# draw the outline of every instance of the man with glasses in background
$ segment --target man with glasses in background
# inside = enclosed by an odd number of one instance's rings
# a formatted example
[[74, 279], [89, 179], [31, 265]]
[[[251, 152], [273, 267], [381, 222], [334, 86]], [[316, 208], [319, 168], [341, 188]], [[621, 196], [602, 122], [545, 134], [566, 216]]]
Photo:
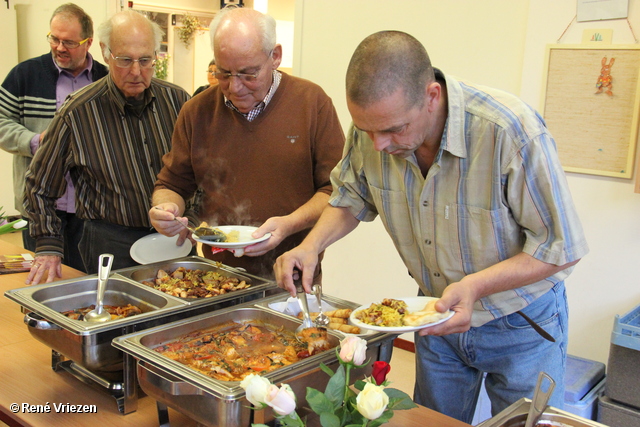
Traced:
[[109, 67], [109, 76], [71, 95], [55, 117], [26, 175], [26, 208], [31, 221], [31, 235], [36, 238], [36, 257], [26, 284], [38, 284], [42, 278], [49, 282], [61, 276], [60, 263], [63, 252], [59, 223], [54, 221], [54, 202], [64, 190], [64, 175], [69, 171], [76, 188], [77, 215], [85, 221], [79, 248], [87, 274], [97, 273], [99, 254], [108, 252], [114, 255], [113, 270], [138, 264], [129, 255], [130, 247], [135, 241], [151, 233], [147, 212], [156, 176], [162, 165], [162, 156], [169, 151], [174, 124], [182, 106], [189, 98], [188, 93], [174, 84], [153, 78], [156, 57], [163, 35], [161, 28], [141, 14], [131, 10], [117, 13], [97, 30], [103, 56]]
[[[46, 37], [51, 47], [51, 52], [22, 62], [10, 71], [0, 88], [0, 148], [14, 155], [13, 168], [15, 207], [26, 220], [26, 212], [24, 206], [25, 173], [55, 113], [61, 106], [69, 94], [107, 75], [108, 69], [102, 64], [94, 60], [89, 52], [93, 39], [93, 22], [83, 9], [71, 2], [57, 7], [50, 18], [50, 28]], [[66, 192], [56, 202], [56, 213], [61, 224], [60, 235], [64, 238], [65, 264], [80, 270], [85, 270], [77, 248], [82, 234], [82, 222], [75, 214], [75, 192], [69, 175], [66, 175]], [[23, 245], [27, 249], [35, 252], [36, 244], [26, 228], [23, 232]]]
[[329, 174], [340, 158], [344, 141], [344, 135], [331, 100], [317, 84], [276, 71], [282, 59], [282, 46], [276, 43], [275, 19], [251, 9], [239, 8], [224, 8], [212, 22], [210, 30], [217, 69], [215, 76], [220, 83], [190, 100], [180, 113], [174, 134], [171, 152], [164, 157], [164, 166], [158, 177], [149, 216], [155, 229], [168, 236], [181, 234], [178, 243], [186, 238], [188, 233], [174, 218], [187, 225], [187, 218], [182, 217], [186, 201], [195, 193], [199, 195], [198, 218], [212, 225], [251, 225], [260, 227], [252, 234], [255, 239], [271, 233], [270, 238], [245, 248], [243, 257], [236, 257], [230, 252], [213, 253], [209, 246], [202, 250], [205, 256], [231, 266], [244, 268], [250, 273], [265, 277], [272, 277], [275, 257], [299, 244], [327, 204], [331, 189]]

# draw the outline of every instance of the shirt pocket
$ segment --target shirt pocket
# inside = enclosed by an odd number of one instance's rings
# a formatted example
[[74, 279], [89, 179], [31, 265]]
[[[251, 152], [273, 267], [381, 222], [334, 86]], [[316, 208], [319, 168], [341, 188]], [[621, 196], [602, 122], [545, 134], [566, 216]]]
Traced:
[[522, 245], [522, 234], [507, 208], [489, 210], [474, 206], [455, 204], [451, 210], [452, 214], [448, 221], [449, 243], [451, 248], [456, 248], [453, 255], [457, 261], [461, 262], [468, 273], [475, 272], [493, 265], [521, 251]]
[[370, 186], [371, 195], [385, 228], [391, 237], [395, 245], [399, 247], [414, 245], [415, 240], [412, 228], [411, 211], [409, 207], [405, 191], [382, 189], [372, 186]]

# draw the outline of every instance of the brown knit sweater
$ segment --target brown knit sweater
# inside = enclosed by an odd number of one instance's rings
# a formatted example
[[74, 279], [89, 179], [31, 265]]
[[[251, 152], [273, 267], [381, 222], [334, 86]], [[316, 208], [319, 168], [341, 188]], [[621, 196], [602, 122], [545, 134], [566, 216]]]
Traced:
[[[331, 100], [318, 85], [283, 73], [279, 87], [264, 111], [251, 122], [225, 105], [223, 95], [218, 86], [185, 103], [176, 122], [171, 152], [164, 156], [164, 166], [159, 174], [155, 189], [164, 188], [173, 190], [187, 200], [200, 188], [202, 195], [197, 211], [200, 219], [212, 225], [260, 225], [270, 217], [287, 215], [308, 201], [317, 191], [331, 194], [330, 172], [340, 159], [344, 142], [344, 135]], [[288, 237], [273, 251], [260, 257], [235, 257], [227, 251], [213, 255], [205, 245], [204, 252], [206, 256], [232, 266], [245, 268], [248, 272], [265, 277], [273, 277], [272, 267], [276, 257], [299, 244], [309, 230]]]

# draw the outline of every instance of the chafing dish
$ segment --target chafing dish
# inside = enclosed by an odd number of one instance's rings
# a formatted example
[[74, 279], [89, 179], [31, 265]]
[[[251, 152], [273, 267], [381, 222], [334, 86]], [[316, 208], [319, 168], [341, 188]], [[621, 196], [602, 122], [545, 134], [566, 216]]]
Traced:
[[[214, 297], [216, 304], [232, 300], [237, 302], [239, 298], [248, 297], [244, 299], [249, 299], [282, 292], [273, 282], [265, 279], [201, 257], [194, 256], [174, 260], [161, 262], [130, 268], [118, 270], [119, 274], [138, 283], [146, 282], [153, 282], [156, 278], [158, 270], [163, 270], [170, 273], [180, 267], [190, 270], [216, 271], [228, 277], [236, 278], [252, 284], [250, 288], [235, 291]], [[211, 304], [210, 298], [178, 298], [191, 305]]]
[[[113, 393], [122, 412], [127, 413], [135, 410], [136, 391], [135, 364], [110, 344], [113, 338], [207, 312], [256, 298], [261, 298], [278, 290], [274, 283], [199, 257], [186, 257], [180, 259], [114, 271], [108, 281], [103, 303], [110, 305], [125, 305], [130, 303], [139, 307], [144, 313], [103, 323], [92, 323], [69, 319], [60, 312], [90, 306], [96, 302], [97, 276], [94, 275], [5, 291], [5, 296], [21, 305], [25, 314], [25, 321], [32, 336], [52, 349], [52, 366], [54, 370], [64, 369], [83, 380], [89, 379], [108, 389]], [[174, 297], [140, 283], [135, 278], [150, 278], [160, 268], [173, 270], [181, 266], [186, 268], [215, 269], [226, 275], [240, 278], [251, 283], [252, 287], [215, 297], [191, 300]]]
[[[244, 391], [236, 380], [230, 382], [216, 380], [157, 353], [153, 348], [193, 332], [211, 327], [232, 320], [238, 322], [256, 320], [293, 330], [300, 324], [300, 320], [261, 306], [262, 299], [258, 305], [251, 302], [225, 309], [119, 337], [113, 340], [114, 346], [131, 355], [138, 361], [138, 371], [139, 384], [143, 391], [163, 405], [169, 406], [202, 424], [223, 427], [248, 426], [251, 418], [250, 404], [246, 399]], [[299, 407], [306, 405], [306, 386], [324, 390], [329, 378], [318, 366], [321, 361], [335, 370], [338, 366], [337, 354], [331, 349], [264, 375], [273, 383], [288, 383], [296, 394]], [[367, 357], [371, 362], [375, 360], [390, 360], [394, 336], [380, 333], [366, 337], [368, 345]], [[351, 370], [352, 381], [370, 374], [371, 366]], [[329, 330], [330, 338], [336, 346], [344, 334]]]
[[110, 345], [113, 338], [123, 333], [128, 326], [136, 325], [141, 329], [155, 326], [172, 313], [188, 308], [187, 304], [179, 300], [165, 296], [132, 282], [121, 276], [114, 274], [109, 278], [104, 298], [104, 304], [119, 306], [130, 304], [138, 306], [143, 313], [134, 316], [113, 320], [103, 323], [94, 323], [71, 319], [60, 312], [89, 306], [95, 303], [97, 278], [92, 276], [59, 282], [16, 289], [7, 291], [5, 295], [30, 311], [25, 315], [25, 321], [31, 334], [40, 341], [90, 370], [121, 370], [122, 355]]
[[[522, 398], [511, 405], [494, 417], [479, 424], [478, 427], [524, 427], [525, 425], [531, 403], [531, 399]], [[553, 407], [547, 407], [542, 414], [537, 425], [547, 425], [555, 427], [608, 427], [602, 424]]]

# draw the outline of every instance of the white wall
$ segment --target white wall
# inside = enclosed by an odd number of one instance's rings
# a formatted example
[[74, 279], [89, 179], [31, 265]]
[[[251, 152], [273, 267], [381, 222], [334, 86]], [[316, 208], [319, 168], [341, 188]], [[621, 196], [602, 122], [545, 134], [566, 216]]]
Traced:
[[[434, 65], [449, 73], [483, 84], [500, 88], [518, 95], [538, 109], [540, 104], [545, 44], [556, 42], [574, 17], [576, 2], [551, 0], [518, 1], [506, 0], [459, 0], [444, 2], [433, 0], [410, 0], [396, 3], [380, 0], [299, 0], [296, 5], [296, 46], [293, 73], [319, 83], [333, 99], [345, 130], [350, 121], [344, 94], [344, 76], [349, 59], [357, 44], [366, 36], [379, 30], [396, 29], [412, 33], [426, 46]], [[614, 315], [624, 313], [640, 303], [640, 288], [636, 281], [640, 268], [637, 259], [640, 252], [640, 194], [633, 193], [633, 181], [568, 173], [569, 183], [592, 250], [578, 265], [567, 281], [570, 309], [570, 334], [569, 353], [603, 362], [607, 360]], [[381, 223], [377, 220], [371, 224], [362, 224], [351, 234], [328, 249], [323, 267], [325, 292], [350, 300], [362, 302], [388, 297], [415, 295], [417, 287], [408, 275]], [[583, 28], [614, 28], [614, 43], [634, 43], [626, 20], [584, 24], [573, 24], [562, 39], [562, 43], [580, 43]], [[630, 23], [640, 32], [639, 0], [630, 0]]]

